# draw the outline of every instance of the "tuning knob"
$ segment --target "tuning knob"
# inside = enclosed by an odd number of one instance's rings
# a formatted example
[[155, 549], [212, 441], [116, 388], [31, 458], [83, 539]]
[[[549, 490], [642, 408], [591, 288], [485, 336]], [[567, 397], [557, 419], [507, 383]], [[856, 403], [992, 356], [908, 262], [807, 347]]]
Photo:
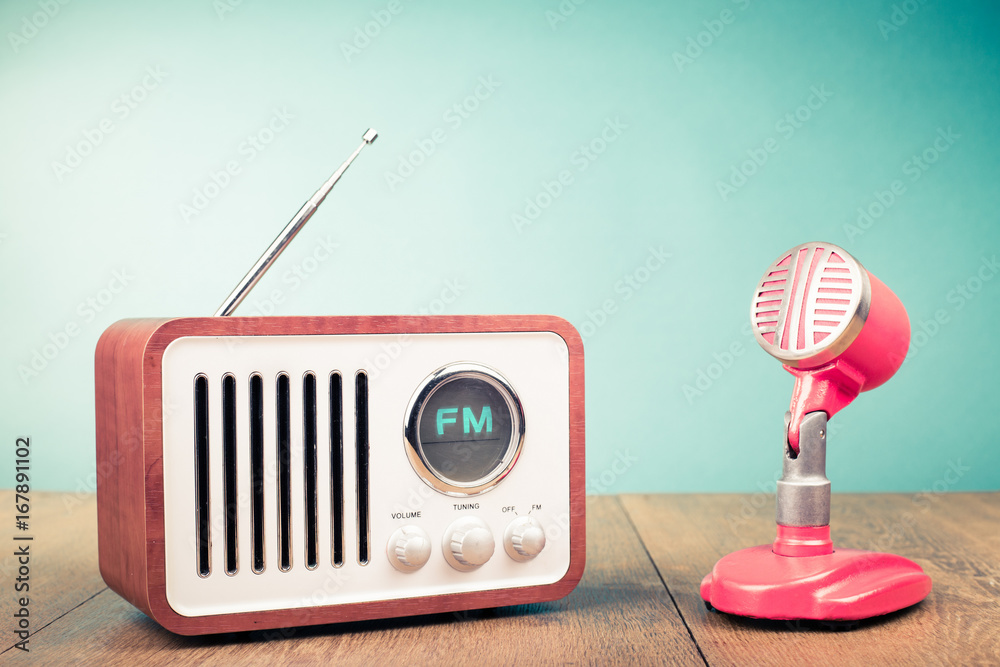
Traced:
[[426, 532], [420, 527], [409, 525], [397, 529], [391, 536], [387, 544], [386, 553], [391, 564], [398, 570], [405, 573], [413, 572], [421, 568], [428, 562], [431, 552], [431, 541]]
[[471, 517], [466, 517], [453, 522], [445, 533], [443, 541], [443, 549], [445, 558], [449, 564], [457, 570], [465, 572], [475, 570], [491, 558], [495, 549], [495, 542], [492, 532], [487, 524], [479, 518]]
[[544, 530], [538, 520], [530, 516], [523, 516], [516, 519], [507, 526], [504, 536], [504, 545], [506, 553], [513, 559], [522, 563], [533, 559], [544, 549], [546, 542]]

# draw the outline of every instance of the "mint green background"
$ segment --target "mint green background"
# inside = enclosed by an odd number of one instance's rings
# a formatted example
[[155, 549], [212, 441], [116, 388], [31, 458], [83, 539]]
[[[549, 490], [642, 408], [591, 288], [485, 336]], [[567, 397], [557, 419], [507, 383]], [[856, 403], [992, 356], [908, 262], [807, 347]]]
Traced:
[[[40, 4], [18, 0], [0, 6], [0, 150], [0, 334], [4, 351], [0, 373], [0, 484], [11, 484], [14, 437], [31, 435], [36, 488], [87, 490], [94, 471], [93, 350], [102, 329], [124, 317], [210, 314], [275, 233], [372, 126], [381, 134], [253, 295], [261, 300], [276, 288], [286, 295], [275, 314], [394, 314], [431, 308], [449, 280], [463, 288], [448, 313], [551, 313], [567, 318], [586, 334], [588, 491], [768, 491], [780, 466], [780, 433], [793, 379], [745, 334], [751, 291], [767, 264], [790, 246], [815, 239], [843, 245], [899, 295], [916, 327], [939, 314], [948, 321], [916, 347], [896, 377], [834, 418], [828, 468], [835, 490], [970, 490], [1000, 488], [997, 370], [1000, 280], [987, 280], [969, 300], [954, 293], [1000, 250], [998, 15], [993, 3], [947, 2], [858, 4], [586, 2], [555, 24], [559, 3], [408, 3], [350, 60], [341, 51], [387, 3], [274, 3], [246, 0], [221, 17], [210, 0], [180, 3], [72, 2], [15, 51], [9, 37]], [[199, 216], [186, 223], [177, 210], [230, 159], [243, 168]], [[723, 202], [715, 185], [771, 137], [779, 148], [743, 187]], [[116, 128], [60, 183], [51, 166], [107, 116]], [[81, 330], [38, 377], [23, 382], [17, 370], [58, 331], [75, 322]], [[574, 181], [520, 234], [510, 219], [564, 169]], [[239, 153], [240, 142], [266, 125], [276, 107], [295, 117], [252, 162]], [[159, 67], [167, 76], [124, 120], [112, 113], [114, 100], [140, 83], [147, 67]], [[961, 136], [916, 182], [903, 171], [908, 159], [932, 146], [940, 127]], [[860, 236], [844, 228], [898, 178], [906, 191]], [[393, 190], [385, 176], [440, 127], [446, 140]], [[123, 269], [134, 278], [92, 322], [77, 309]], [[615, 285], [645, 262], [652, 246], [673, 256], [628, 299]], [[584, 172], [572, 156], [600, 134], [609, 118], [628, 126]], [[673, 58], [726, 9], [731, 20], [681, 72]], [[790, 138], [775, 125], [807, 101], [813, 86], [833, 93]], [[500, 84], [458, 128], [444, 114], [475, 91], [481, 76]], [[327, 235], [340, 245], [296, 290], [287, 278]], [[684, 397], [701, 370], [718, 376], [701, 396]], [[711, 365], [735, 344], [738, 353], [720, 375]], [[608, 299], [615, 310], [599, 328], [589, 324]], [[895, 12], [899, 29], [884, 33]]]

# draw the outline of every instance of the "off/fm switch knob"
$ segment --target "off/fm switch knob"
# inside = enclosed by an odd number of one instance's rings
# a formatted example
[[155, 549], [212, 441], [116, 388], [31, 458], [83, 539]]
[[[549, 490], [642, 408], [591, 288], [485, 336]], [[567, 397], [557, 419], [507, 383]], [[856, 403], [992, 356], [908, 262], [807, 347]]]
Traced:
[[495, 542], [492, 532], [487, 524], [479, 518], [473, 517], [466, 517], [453, 522], [445, 533], [442, 546], [446, 561], [456, 570], [467, 572], [477, 569], [491, 558], [495, 549]]
[[521, 516], [508, 524], [504, 536], [504, 547], [508, 555], [513, 559], [520, 562], [525, 562], [533, 559], [544, 549], [546, 542], [545, 532], [538, 520], [530, 516]]

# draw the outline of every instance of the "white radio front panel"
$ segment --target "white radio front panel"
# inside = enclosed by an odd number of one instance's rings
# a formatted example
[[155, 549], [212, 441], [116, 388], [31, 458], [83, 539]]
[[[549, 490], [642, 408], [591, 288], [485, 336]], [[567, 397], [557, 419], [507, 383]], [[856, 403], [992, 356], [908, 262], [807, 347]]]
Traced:
[[[317, 606], [542, 585], [559, 581], [570, 564], [569, 381], [567, 344], [553, 332], [516, 333], [313, 335], [218, 337], [192, 336], [175, 339], [164, 352], [162, 365], [163, 451], [166, 593], [171, 607], [180, 615], [195, 616]], [[523, 443], [508, 471], [491, 488], [468, 495], [452, 495], [423, 480], [409, 459], [404, 434], [410, 406], [418, 389], [439, 369], [463, 365], [483, 366], [508, 382], [523, 410]], [[263, 467], [262, 564], [254, 560], [250, 444], [250, 381], [259, 376]], [[366, 374], [368, 429], [368, 517], [359, 504], [356, 393], [358, 372]], [[279, 457], [276, 434], [278, 377], [287, 376], [288, 449], [284, 519], [279, 494]], [[336, 478], [331, 443], [331, 374], [341, 376], [342, 480]], [[315, 377], [315, 467], [306, 466], [303, 388], [306, 375]], [[227, 380], [235, 395], [228, 408], [235, 417], [235, 471], [227, 472], [224, 448], [222, 384]], [[418, 536], [416, 555], [430, 543], [430, 554], [423, 566], [407, 568], [406, 549], [389, 540], [403, 533]], [[523, 558], [512, 545], [518, 526], [533, 525], [542, 530], [524, 538], [537, 553]], [[462, 405], [438, 412], [437, 429], [462, 429]], [[310, 543], [307, 514], [308, 474], [315, 475], [315, 532]], [[334, 550], [335, 502], [338, 486], [342, 492], [340, 564]], [[486, 418], [480, 405], [464, 419], [465, 432], [483, 427]], [[451, 545], [464, 536], [473, 566], [463, 566]], [[195, 456], [198, 425], [206, 429], [207, 453]], [[482, 456], [476, 442], [455, 449], [461, 458]], [[194, 398], [199, 381], [208, 405], [199, 416]], [[287, 557], [279, 553], [279, 523], [287, 532]], [[362, 533], [368, 531], [367, 562], [360, 562]], [[227, 522], [226, 497], [235, 497], [235, 517]], [[208, 511], [208, 522], [199, 523], [198, 511]], [[496, 546], [488, 555], [490, 536]]]

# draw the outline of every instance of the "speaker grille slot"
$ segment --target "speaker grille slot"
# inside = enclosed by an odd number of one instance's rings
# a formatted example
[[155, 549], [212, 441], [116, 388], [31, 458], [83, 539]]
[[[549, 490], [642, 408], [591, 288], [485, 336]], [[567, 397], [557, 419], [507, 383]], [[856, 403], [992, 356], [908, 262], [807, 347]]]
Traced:
[[205, 577], [211, 574], [209, 474], [209, 410], [208, 379], [204, 374], [195, 377], [194, 390], [194, 422], [195, 426], [194, 441], [196, 500], [196, 535], [198, 558], [197, 566], [199, 575]]
[[264, 522], [264, 441], [263, 400], [263, 382], [261, 376], [255, 373], [251, 376], [249, 389], [250, 447], [251, 509], [251, 541], [253, 556], [252, 570], [256, 573], [264, 572], [265, 563]]
[[291, 568], [291, 446], [290, 396], [289, 377], [283, 373], [277, 376], [276, 428], [277, 458], [278, 529], [279, 555], [279, 567], [283, 572]]
[[362, 565], [367, 565], [369, 561], [369, 542], [370, 532], [369, 509], [369, 472], [368, 377], [365, 372], [359, 371], [356, 375], [356, 444], [358, 541], [358, 562]]
[[317, 488], [317, 424], [316, 401], [316, 379], [314, 373], [307, 373], [303, 379], [303, 424], [305, 511], [306, 549], [306, 565], [310, 570], [318, 566], [318, 521]]
[[343, 430], [343, 392], [342, 377], [340, 373], [334, 371], [330, 376], [330, 429], [332, 532], [332, 561], [334, 566], [339, 567], [344, 564], [344, 491], [343, 487], [344, 473]]
[[236, 400], [236, 379], [231, 373], [223, 377], [222, 393], [223, 413], [223, 492], [225, 504], [225, 572], [233, 576], [238, 570], [237, 524], [238, 517], [237, 470]]

